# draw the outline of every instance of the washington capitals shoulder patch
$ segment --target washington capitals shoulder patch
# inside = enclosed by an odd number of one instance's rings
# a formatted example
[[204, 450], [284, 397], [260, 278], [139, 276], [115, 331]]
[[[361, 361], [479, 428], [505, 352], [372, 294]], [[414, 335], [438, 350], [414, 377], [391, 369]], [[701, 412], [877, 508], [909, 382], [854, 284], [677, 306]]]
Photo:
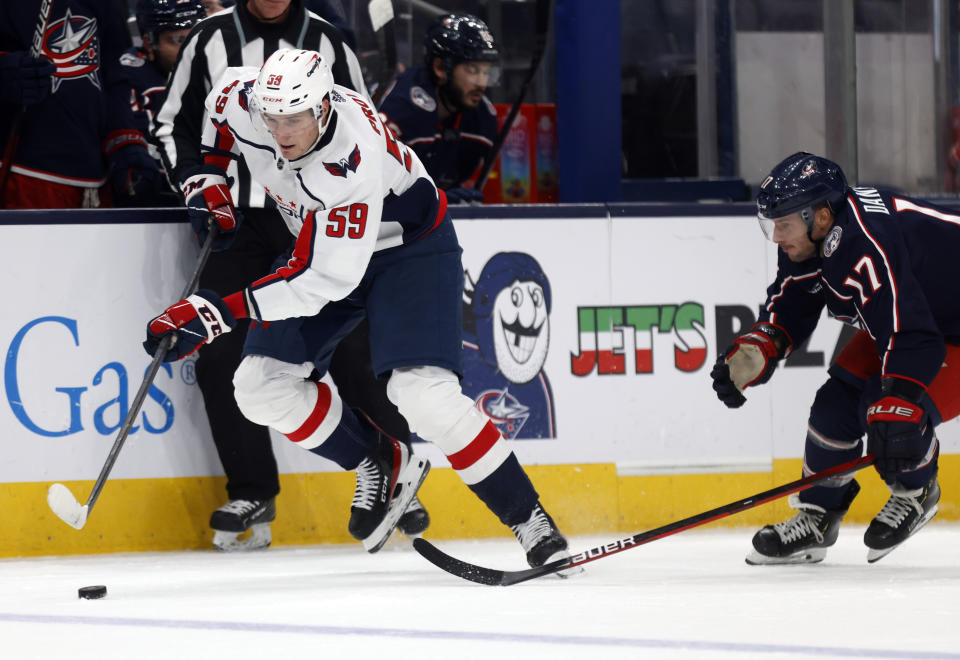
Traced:
[[346, 178], [348, 171], [355, 173], [361, 160], [361, 155], [358, 146], [356, 143], [350, 155], [346, 159], [342, 159], [337, 163], [322, 162], [329, 174]]

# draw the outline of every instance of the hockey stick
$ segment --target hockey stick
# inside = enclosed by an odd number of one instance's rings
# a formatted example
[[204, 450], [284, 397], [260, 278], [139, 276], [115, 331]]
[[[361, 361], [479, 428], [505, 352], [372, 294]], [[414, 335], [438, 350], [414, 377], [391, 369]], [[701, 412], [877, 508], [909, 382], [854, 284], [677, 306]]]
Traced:
[[394, 21], [394, 12], [392, 0], [370, 0], [368, 7], [371, 23], [375, 33], [382, 31], [384, 38], [384, 51], [385, 65], [373, 96], [374, 107], [378, 106], [397, 71], [397, 51]]
[[537, 0], [535, 9], [536, 15], [536, 30], [534, 50], [529, 68], [518, 95], [511, 108], [493, 144], [474, 185], [475, 190], [482, 190], [488, 176], [519, 111], [530, 84], [535, 76], [546, 47], [549, 23], [551, 0]]
[[875, 459], [871, 454], [743, 499], [627, 538], [614, 541], [538, 567], [515, 571], [503, 571], [470, 564], [446, 554], [427, 541], [421, 538], [414, 539], [413, 546], [419, 554], [441, 569], [463, 579], [487, 585], [508, 586], [577, 566], [699, 526], [808, 488], [828, 479], [860, 470], [873, 464]]
[[[47, 501], [50, 508], [62, 521], [77, 529], [82, 529], [96, 502], [145, 399], [147, 393], [158, 372], [164, 356], [173, 345], [176, 338], [176, 334], [169, 334], [162, 339], [146, 374], [95, 484], [85, 504], [81, 506], [79, 502], [67, 487], [61, 483], [54, 483], [48, 488]], [[201, 251], [194, 271], [182, 294], [181, 299], [188, 297], [196, 288], [202, 271], [212, 249], [213, 242], [218, 232], [214, 225], [210, 230]]]
[[[22, 105], [14, 117], [10, 129], [0, 168], [0, 208], [6, 208], [5, 195], [6, 183], [12, 167], [12, 163], [19, 145], [20, 131], [23, 117], [26, 113], [28, 106]], [[46, 30], [52, 5], [52, 0], [43, 0], [40, 7], [39, 19], [34, 32], [30, 50], [30, 55], [37, 58], [42, 51], [43, 40]]]

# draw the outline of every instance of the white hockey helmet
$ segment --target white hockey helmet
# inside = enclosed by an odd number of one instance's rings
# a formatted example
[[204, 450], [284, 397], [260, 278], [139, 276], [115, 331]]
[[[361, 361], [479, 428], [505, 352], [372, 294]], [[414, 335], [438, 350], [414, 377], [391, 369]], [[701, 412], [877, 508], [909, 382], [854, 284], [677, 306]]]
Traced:
[[[273, 53], [263, 64], [252, 91], [252, 110], [259, 114], [279, 115], [294, 114], [309, 110], [319, 122], [323, 117], [322, 102], [333, 90], [334, 80], [329, 66], [319, 53], [315, 51], [282, 48]], [[329, 118], [319, 126], [320, 136], [324, 133], [329, 122]]]

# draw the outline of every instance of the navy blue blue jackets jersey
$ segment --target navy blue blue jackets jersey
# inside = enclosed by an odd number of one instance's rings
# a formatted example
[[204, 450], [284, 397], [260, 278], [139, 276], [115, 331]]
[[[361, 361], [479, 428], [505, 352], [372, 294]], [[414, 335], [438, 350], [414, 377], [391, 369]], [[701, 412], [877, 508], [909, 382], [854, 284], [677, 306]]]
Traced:
[[[101, 0], [53, 0], [41, 53], [58, 67], [52, 83], [53, 93], [45, 100], [28, 108], [23, 118], [19, 144], [12, 170], [19, 173], [68, 184], [89, 187], [99, 186], [106, 177], [102, 141], [113, 131], [130, 129], [130, 114], [122, 109], [128, 106], [129, 93], [118, 80], [119, 57], [131, 42], [118, 4]], [[8, 0], [0, 3], [0, 52], [29, 51], [33, 33], [38, 22], [41, 0]], [[20, 107], [0, 100], [0, 140], [6, 142], [13, 119]]]
[[124, 82], [130, 89], [130, 103], [135, 128], [141, 132], [148, 140], [150, 153], [157, 162], [158, 168], [162, 170], [163, 166], [159, 151], [159, 141], [153, 136], [154, 118], [167, 97], [166, 76], [148, 57], [146, 52], [140, 48], [133, 47], [125, 50], [120, 59], [121, 71]]
[[489, 153], [497, 133], [496, 110], [485, 96], [477, 108], [453, 115], [441, 124], [438, 114], [435, 88], [425, 67], [413, 67], [402, 74], [387, 91], [379, 109], [385, 123], [394, 131], [398, 138], [415, 151], [438, 186], [443, 189], [458, 187], [477, 171]]
[[815, 327], [824, 305], [832, 316], [867, 331], [875, 341], [882, 364], [882, 375], [904, 377], [928, 385], [940, 369], [945, 355], [945, 342], [960, 344], [960, 214], [890, 192], [867, 188], [849, 189], [845, 205], [837, 212], [834, 224], [821, 244], [821, 256], [795, 264], [779, 249], [778, 276], [768, 289], [765, 307], [760, 320], [776, 324], [788, 333], [795, 347], [807, 339]]

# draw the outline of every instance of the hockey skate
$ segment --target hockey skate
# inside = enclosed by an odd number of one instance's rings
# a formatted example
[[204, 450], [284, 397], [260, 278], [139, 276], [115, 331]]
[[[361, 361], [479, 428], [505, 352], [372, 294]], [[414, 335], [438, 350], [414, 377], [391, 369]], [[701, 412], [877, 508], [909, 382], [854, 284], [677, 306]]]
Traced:
[[356, 486], [348, 529], [353, 537], [361, 541], [367, 552], [375, 553], [386, 543], [402, 516], [407, 510], [430, 468], [429, 461], [424, 458], [412, 456], [405, 445], [382, 435], [377, 451], [363, 460], [356, 469]]
[[828, 510], [814, 504], [801, 502], [797, 493], [790, 496], [788, 504], [799, 512], [785, 522], [765, 526], [754, 535], [752, 542], [754, 550], [745, 558], [746, 564], [757, 565], [817, 563], [825, 558], [827, 548], [835, 544], [838, 537], [840, 524], [850, 505], [860, 489], [859, 484], [853, 480], [848, 487], [840, 509]]
[[867, 561], [873, 563], [884, 557], [918, 531], [937, 514], [940, 495], [940, 488], [936, 473], [925, 487], [914, 489], [907, 489], [898, 483], [888, 487], [891, 491], [891, 497], [870, 524], [865, 532], [864, 541], [868, 548]]
[[418, 537], [427, 529], [430, 523], [430, 518], [428, 513], [416, 493], [397, 523], [397, 527], [402, 533], [411, 538]]
[[[570, 557], [568, 550], [568, 544], [551, 517], [538, 502], [533, 509], [529, 519], [525, 522], [509, 527], [520, 542], [526, 554], [527, 561], [530, 566], [535, 568], [556, 560]], [[578, 566], [555, 573], [560, 577], [564, 578], [583, 572], [583, 568]]]
[[[274, 497], [267, 500], [231, 500], [211, 514], [210, 525], [215, 532], [213, 542], [215, 548], [225, 552], [257, 550], [268, 547], [272, 540], [270, 526], [276, 515]], [[237, 538], [249, 529], [250, 535], [244, 539]]]

